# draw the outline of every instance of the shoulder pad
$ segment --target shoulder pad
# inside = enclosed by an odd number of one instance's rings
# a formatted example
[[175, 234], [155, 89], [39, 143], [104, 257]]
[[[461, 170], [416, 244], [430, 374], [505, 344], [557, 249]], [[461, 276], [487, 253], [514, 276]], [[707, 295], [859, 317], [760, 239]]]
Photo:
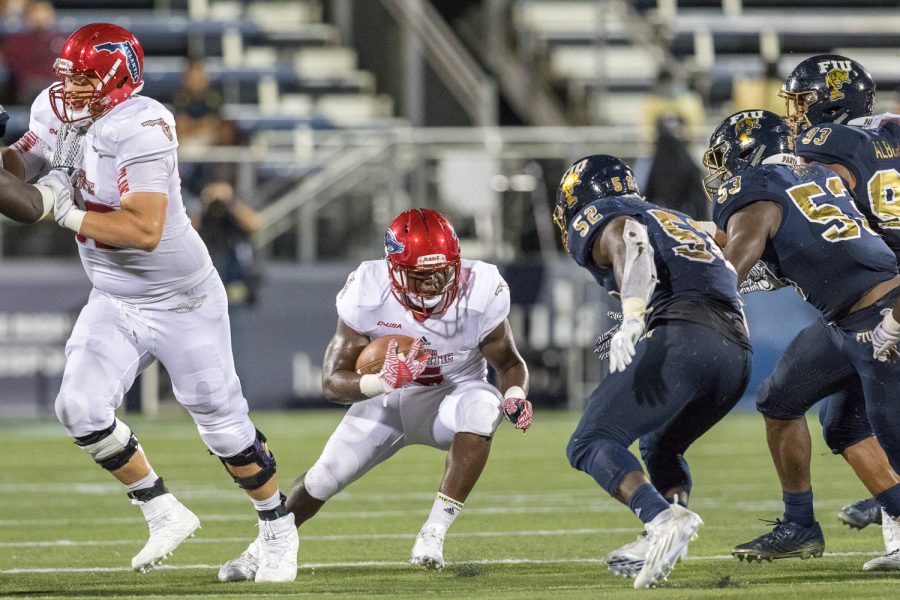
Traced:
[[853, 159], [857, 153], [861, 144], [867, 141], [867, 134], [859, 128], [833, 123], [827, 123], [810, 128], [795, 139], [795, 152], [799, 156], [825, 163], [836, 163], [845, 164]]
[[116, 155], [116, 167], [119, 168], [133, 162], [162, 157], [175, 151], [178, 146], [174, 118], [170, 111], [154, 100], [141, 96], [136, 96], [115, 108], [97, 122], [98, 128], [97, 137], [108, 141]]
[[653, 207], [634, 195], [598, 199], [586, 206], [570, 221], [568, 229], [568, 249], [578, 264], [584, 267], [592, 264], [592, 254], [593, 246], [598, 237], [609, 223], [620, 216], [634, 216], [643, 214], [646, 209]]
[[50, 104], [48, 91], [46, 89], [38, 94], [31, 106], [29, 125], [29, 130], [35, 134], [42, 141], [52, 149], [55, 144], [56, 134], [60, 127], [61, 123], [54, 113]]

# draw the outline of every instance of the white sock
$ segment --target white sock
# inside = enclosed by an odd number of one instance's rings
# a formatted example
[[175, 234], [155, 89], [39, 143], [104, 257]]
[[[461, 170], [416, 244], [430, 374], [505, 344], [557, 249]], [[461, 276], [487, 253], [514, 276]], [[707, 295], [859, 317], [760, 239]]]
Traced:
[[149, 474], [143, 478], [131, 484], [127, 484], [127, 488], [129, 492], [134, 492], [138, 490], [149, 488], [153, 486], [158, 478], [158, 476], [151, 467]]
[[461, 513], [464, 503], [453, 499], [439, 492], [438, 492], [429, 516], [422, 528], [423, 530], [430, 525], [436, 526], [446, 532], [457, 516]]
[[269, 511], [277, 509], [281, 504], [281, 494], [279, 490], [277, 490], [270, 498], [263, 500], [257, 500], [250, 498], [257, 511]]

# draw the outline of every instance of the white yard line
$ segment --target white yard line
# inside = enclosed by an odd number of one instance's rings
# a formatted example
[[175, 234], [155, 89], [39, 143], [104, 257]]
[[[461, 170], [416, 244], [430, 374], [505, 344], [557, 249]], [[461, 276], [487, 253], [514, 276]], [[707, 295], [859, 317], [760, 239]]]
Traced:
[[[538, 530], [502, 531], [492, 531], [449, 533], [447, 537], [472, 538], [483, 538], [529, 536], [551, 536], [584, 535], [607, 533], [623, 533], [636, 532], [637, 528], [592, 528], [586, 529]], [[146, 540], [140, 539], [121, 539], [117, 540], [61, 540], [6, 542], [0, 543], [0, 548], [51, 547], [130, 545], [140, 545]], [[411, 540], [415, 539], [415, 532], [400, 533], [368, 534], [310, 535], [301, 534], [301, 541], [345, 541], [368, 540], [405, 539]], [[250, 538], [244, 537], [191, 538], [188, 543], [216, 543], [245, 542]]]
[[[601, 564], [601, 559], [586, 558], [531, 559], [527, 558], [506, 558], [504, 559], [463, 561], [459, 563], [448, 562], [446, 566], [463, 565], [510, 565], [533, 564]], [[21, 568], [0, 570], [0, 574], [76, 573], [129, 572], [133, 570], [127, 567], [111, 567], [55, 568]], [[356, 562], [307, 563], [299, 563], [298, 568], [302, 570], [306, 569], [313, 570], [321, 568], [355, 568], [378, 567], [408, 567], [409, 563], [405, 561], [358, 561]], [[163, 565], [157, 568], [161, 570], [213, 570], [218, 569], [220, 565], [206, 564], [195, 564], [191, 565]], [[711, 556], [694, 556], [685, 559], [691, 561], [707, 561], [736, 560], [732, 555], [713, 555]], [[873, 556], [879, 554], [871, 552], [827, 552], [824, 557], [832, 557]]]

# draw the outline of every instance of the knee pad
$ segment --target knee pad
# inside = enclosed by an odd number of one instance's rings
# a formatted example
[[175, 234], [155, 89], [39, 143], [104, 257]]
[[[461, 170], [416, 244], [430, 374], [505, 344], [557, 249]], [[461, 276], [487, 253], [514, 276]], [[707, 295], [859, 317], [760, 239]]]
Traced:
[[616, 496], [622, 478], [628, 473], [634, 471], [643, 471], [640, 462], [623, 445], [610, 439], [599, 438], [587, 439], [578, 439], [572, 438], [567, 447], [567, 454], [570, 464], [576, 469], [591, 475], [598, 484], [611, 495]]
[[502, 418], [501, 406], [498, 400], [491, 394], [486, 397], [462, 404], [459, 410], [459, 427], [457, 432], [471, 433], [487, 437], [492, 437]]
[[824, 439], [827, 445], [831, 450], [833, 454], [840, 454], [846, 449], [865, 439], [874, 435], [870, 424], [867, 419], [860, 420], [854, 419], [848, 419], [842, 420], [829, 416], [829, 418], [824, 419], [822, 423], [823, 428], [822, 430]]
[[327, 501], [340, 491], [339, 483], [329, 468], [320, 461], [318, 461], [309, 469], [304, 478], [304, 486], [306, 490], [312, 497], [322, 501]]
[[219, 457], [230, 473], [228, 466], [244, 466], [255, 464], [260, 467], [260, 471], [252, 475], [244, 476], [239, 476], [232, 474], [232, 478], [239, 487], [246, 490], [255, 490], [265, 485], [276, 474], [276, 463], [274, 455], [262, 446], [267, 441], [265, 436], [260, 431], [256, 429], [256, 438], [251, 446], [231, 457]]
[[103, 468], [110, 471], [117, 470], [126, 464], [139, 448], [138, 441], [128, 426], [116, 418], [113, 425], [101, 431], [95, 432], [85, 436], [75, 438], [75, 443], [89, 454]]

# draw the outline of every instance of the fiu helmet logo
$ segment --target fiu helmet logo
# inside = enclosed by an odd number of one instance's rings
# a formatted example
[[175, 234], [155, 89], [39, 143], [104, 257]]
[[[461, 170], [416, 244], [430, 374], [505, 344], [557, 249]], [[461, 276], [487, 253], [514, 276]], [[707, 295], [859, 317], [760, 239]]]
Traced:
[[577, 200], [572, 192], [574, 186], [581, 182], [579, 172], [570, 172], [565, 175], [561, 184], [561, 188], [566, 200], [567, 207], [570, 208], [575, 204]]
[[730, 120], [730, 124], [734, 126], [735, 130], [735, 134], [740, 144], [744, 145], [752, 140], [752, 134], [753, 130], [762, 128], [759, 121], [762, 116], [762, 111], [744, 111], [733, 116]]
[[120, 42], [108, 42], [94, 46], [94, 50], [108, 52], [112, 54], [119, 52], [125, 57], [125, 64], [132, 82], [136, 84], [140, 78], [141, 74], [138, 56], [130, 42], [126, 41]]
[[397, 254], [402, 253], [405, 249], [405, 245], [398, 241], [393, 231], [389, 227], [385, 233], [385, 249], [387, 254]]
[[832, 101], [841, 99], [845, 96], [840, 90], [841, 87], [850, 80], [850, 75], [849, 70], [837, 69], [832, 69], [826, 74], [825, 82], [830, 92], [830, 99]]

